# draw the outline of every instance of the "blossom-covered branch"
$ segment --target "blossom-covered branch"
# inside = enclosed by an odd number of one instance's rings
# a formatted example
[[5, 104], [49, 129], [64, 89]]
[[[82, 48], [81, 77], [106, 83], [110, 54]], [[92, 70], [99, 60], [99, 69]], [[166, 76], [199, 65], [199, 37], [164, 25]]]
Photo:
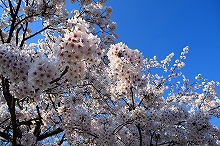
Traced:
[[[130, 48], [122, 42], [116, 43], [117, 36], [114, 32], [117, 24], [109, 19], [113, 8], [105, 6], [106, 0], [72, 0], [68, 2], [64, 0], [10, 0], [1, 2], [0, 7], [3, 13], [0, 22], [0, 77], [0, 144], [5, 145], [35, 146], [46, 145], [61, 145], [134, 146], [156, 146], [179, 145], [184, 146], [189, 145], [220, 145], [220, 130], [209, 122], [213, 117], [220, 118], [220, 102], [216, 90], [219, 82], [206, 80], [199, 73], [192, 82], [180, 71], [185, 65], [186, 56], [189, 51], [189, 46], [184, 47], [179, 58], [172, 62], [175, 53], [170, 53], [164, 60], [158, 61], [156, 56], [150, 59], [144, 58], [141, 52]], [[64, 7], [70, 4], [79, 4], [79, 9], [68, 12]]]

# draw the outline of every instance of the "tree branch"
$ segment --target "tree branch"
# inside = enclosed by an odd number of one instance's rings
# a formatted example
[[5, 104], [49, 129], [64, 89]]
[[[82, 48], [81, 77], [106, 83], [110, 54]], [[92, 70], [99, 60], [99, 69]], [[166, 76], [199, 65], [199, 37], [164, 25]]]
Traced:
[[22, 47], [25, 41], [24, 42], [26, 34], [28, 27], [28, 22], [25, 23], [25, 28], [23, 29], [23, 33], [22, 40], [20, 46], [21, 47]]
[[13, 35], [13, 31], [15, 30], [15, 24], [17, 15], [20, 8], [21, 2], [23, 0], [19, 0], [19, 2], [18, 2], [16, 11], [14, 12], [13, 6], [11, 2], [11, 0], [8, 0], [10, 10], [12, 21], [10, 29], [8, 38], [6, 42], [9, 43], [10, 43], [11, 40]]
[[3, 132], [0, 132], [0, 137], [1, 137], [7, 140], [10, 140], [10, 135], [7, 134]]
[[65, 133], [62, 137], [62, 138], [59, 143], [60, 146], [63, 144], [65, 137]]
[[32, 121], [38, 120], [36, 118], [35, 119], [31, 119], [26, 121], [19, 122], [18, 125], [18, 126], [22, 125], [26, 125], [29, 126], [33, 124]]
[[10, 112], [12, 125], [13, 132], [13, 136], [12, 145], [16, 145], [16, 141], [18, 134], [17, 124], [16, 121], [15, 106], [15, 98], [10, 94], [9, 83], [8, 79], [7, 79], [2, 76], [2, 82], [3, 92], [4, 98], [5, 98]]
[[132, 100], [132, 109], [135, 109], [135, 103], [134, 98], [134, 94], [132, 90], [132, 87], [130, 88]]
[[5, 122], [11, 118], [8, 118], [6, 119], [0, 123], [0, 125], [4, 123]]
[[19, 33], [21, 29], [21, 25], [18, 29], [17, 27], [16, 34], [16, 45], [18, 45], [19, 39]]
[[34, 121], [36, 121], [36, 124], [33, 134], [38, 138], [41, 131], [40, 126], [41, 128], [42, 120], [41, 121], [42, 117], [41, 117], [38, 105], [36, 106], [39, 119]]
[[64, 130], [60, 128], [56, 128], [58, 129], [55, 129], [51, 131], [44, 134], [40, 135], [39, 136], [37, 139], [37, 141], [39, 141], [51, 136], [55, 135], [64, 131]]
[[4, 43], [4, 38], [2, 34], [2, 30], [0, 28], [0, 35], [2, 43], [3, 45]]
[[129, 124], [131, 124], [135, 121], [133, 120], [129, 120], [131, 121], [126, 121], [126, 122], [122, 124], [117, 126], [113, 131], [114, 134], [121, 130], [123, 127]]
[[23, 42], [35, 36], [44, 31], [50, 27], [50, 25], [47, 26], [40, 30], [29, 36], [22, 40]]
[[137, 126], [136, 124], [137, 130], [138, 128], [139, 138], [139, 146], [142, 146], [142, 135], [140, 125], [139, 123]]
[[58, 81], [68, 72], [68, 68], [70, 67], [66, 66], [64, 70], [61, 74], [59, 78], [57, 78], [50, 82], [50, 84], [52, 84]]

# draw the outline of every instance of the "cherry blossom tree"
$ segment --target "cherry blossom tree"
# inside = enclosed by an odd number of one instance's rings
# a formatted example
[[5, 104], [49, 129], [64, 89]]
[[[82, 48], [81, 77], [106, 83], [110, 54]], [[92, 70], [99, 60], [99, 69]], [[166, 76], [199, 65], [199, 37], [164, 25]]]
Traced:
[[[106, 0], [71, 0], [67, 2], [63, 0], [2, 0], [0, 5], [2, 14], [0, 26], [0, 123], [0, 145], [26, 146], [49, 145], [59, 145], [124, 146], [164, 146], [179, 145], [183, 146], [190, 145], [210, 146], [220, 145], [220, 132], [218, 128], [210, 123], [210, 119], [214, 117], [220, 118], [220, 101], [215, 90], [220, 82], [209, 81], [198, 74], [193, 82], [189, 81], [181, 72], [189, 47], [185, 47], [181, 53], [179, 58], [173, 61], [174, 53], [169, 54], [164, 60], [158, 61], [156, 55], [151, 59], [144, 58], [139, 50], [133, 50], [123, 43], [117, 43], [117, 36], [114, 32], [117, 24], [109, 19], [113, 8], [105, 6]], [[64, 6], [70, 4], [79, 5], [79, 9], [68, 13]]]

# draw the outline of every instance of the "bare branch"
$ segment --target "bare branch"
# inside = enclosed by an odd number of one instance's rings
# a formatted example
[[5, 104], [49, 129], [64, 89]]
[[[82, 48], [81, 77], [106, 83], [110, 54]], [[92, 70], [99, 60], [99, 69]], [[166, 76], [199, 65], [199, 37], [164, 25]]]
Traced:
[[28, 28], [28, 22], [25, 23], [25, 28], [23, 29], [23, 33], [22, 40], [20, 46], [21, 48], [23, 46], [24, 42], [23, 40], [25, 40], [26, 33]]
[[68, 72], [68, 68], [70, 67], [66, 66], [64, 70], [61, 74], [59, 78], [57, 78], [54, 80], [49, 83], [52, 84], [58, 81]]
[[4, 44], [4, 39], [2, 34], [2, 30], [0, 28], [0, 35], [2, 43]]
[[47, 26], [42, 29], [27, 37], [23, 39], [22, 40], [20, 46], [21, 47], [22, 47], [25, 41], [39, 34], [47, 29], [49, 29], [50, 25]]
[[10, 135], [7, 134], [3, 132], [0, 132], [0, 137], [1, 137], [7, 140], [10, 140]]
[[16, 141], [18, 134], [17, 124], [16, 121], [15, 106], [15, 98], [10, 94], [9, 83], [8, 79], [7, 79], [2, 76], [2, 82], [3, 92], [4, 98], [5, 98], [10, 112], [12, 125], [13, 133], [13, 137], [12, 144], [15, 145], [16, 145]]
[[64, 131], [64, 130], [60, 128], [56, 128], [58, 129], [55, 129], [51, 131], [41, 135], [37, 138], [37, 141], [39, 141], [49, 137], [55, 135]]
[[40, 112], [38, 104], [36, 107], [39, 119], [35, 120], [36, 122], [36, 124], [33, 134], [38, 138], [41, 131], [40, 127], [41, 129], [42, 119]]
[[137, 126], [136, 124], [137, 130], [138, 128], [139, 138], [139, 146], [142, 146], [142, 135], [140, 125], [139, 123]]
[[16, 27], [15, 28], [15, 24], [17, 17], [18, 12], [20, 8], [21, 2], [23, 0], [19, 0], [18, 2], [16, 11], [14, 13], [14, 8], [11, 2], [11, 0], [8, 0], [10, 10], [12, 21], [10, 28], [9, 34], [8, 38], [6, 42], [9, 43], [10, 43], [11, 40], [13, 35], [13, 31], [14, 31]]

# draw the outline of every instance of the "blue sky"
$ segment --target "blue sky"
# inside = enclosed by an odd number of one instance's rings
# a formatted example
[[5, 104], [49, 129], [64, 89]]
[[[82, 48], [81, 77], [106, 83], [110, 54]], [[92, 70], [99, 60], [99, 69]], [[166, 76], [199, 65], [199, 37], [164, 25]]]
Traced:
[[[121, 41], [125, 43], [132, 49], [137, 49], [141, 51], [146, 58], [152, 58], [155, 54], [158, 58], [158, 60], [164, 59], [169, 54], [174, 51], [176, 58], [174, 59], [178, 59], [180, 53], [185, 46], [189, 46], [190, 50], [185, 61], [186, 65], [182, 70], [183, 74], [193, 82], [196, 75], [200, 73], [209, 80], [220, 81], [220, 10], [219, 8], [220, 4], [219, 0], [176, 0], [140, 0], [136, 1], [132, 0], [110, 0], [105, 4], [112, 7], [113, 11], [111, 19], [117, 23], [117, 28], [116, 32], [119, 36], [118, 41]], [[211, 121], [220, 127], [220, 119], [216, 119]], [[220, 86], [216, 89], [220, 96]]]
[[112, 20], [117, 22], [117, 28], [116, 32], [119, 36], [118, 40], [123, 42], [133, 49], [139, 49], [145, 57], [152, 58], [155, 54], [159, 59], [164, 59], [165, 56], [174, 51], [177, 59], [180, 53], [185, 46], [189, 46], [190, 48], [189, 54], [187, 55], [186, 66], [183, 71], [188, 77], [193, 79], [199, 72], [207, 79], [220, 81], [220, 8], [219, 10], [220, 1], [196, 0], [169, 0], [165, 1], [161, 0], [141, 0], [137, 1], [127, 0], [128, 1], [123, 0], [117, 1], [109, 0], [106, 5], [112, 6], [113, 10], [112, 16]]

